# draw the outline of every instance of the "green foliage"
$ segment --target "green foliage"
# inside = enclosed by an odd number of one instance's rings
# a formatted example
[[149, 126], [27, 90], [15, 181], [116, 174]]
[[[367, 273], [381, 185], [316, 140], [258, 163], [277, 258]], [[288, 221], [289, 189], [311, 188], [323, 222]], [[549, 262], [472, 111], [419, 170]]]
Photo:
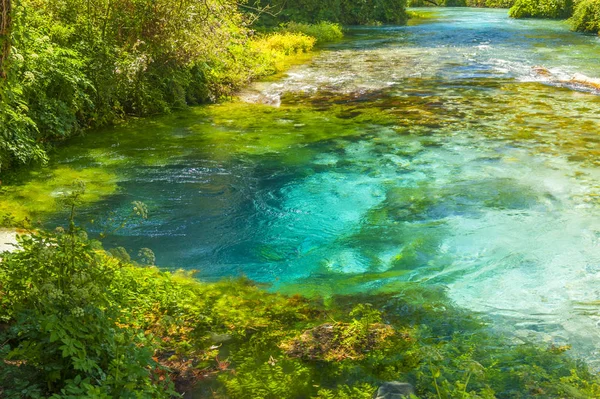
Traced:
[[104, 125], [118, 121], [130, 114], [139, 116], [170, 112], [194, 104], [217, 101], [228, 96], [254, 78], [278, 72], [285, 67], [285, 58], [309, 51], [316, 40], [310, 34], [319, 34], [321, 42], [341, 33], [338, 26], [323, 23], [315, 27], [304, 25], [291, 31], [256, 37], [248, 27], [248, 17], [240, 12], [238, 3], [232, 0], [133, 1], [127, 0], [68, 0], [59, 2], [44, 0], [18, 0], [13, 12], [12, 49], [3, 68], [9, 71], [0, 91], [0, 171], [12, 165], [47, 161], [46, 151], [49, 143], [65, 139], [88, 127]]
[[573, 30], [578, 31], [585, 32], [600, 33], [600, 0], [582, 0], [576, 4], [574, 13], [573, 14], [569, 21]]
[[573, 8], [573, 0], [517, 0], [513, 6], [509, 9], [509, 16], [515, 18], [550, 18], [552, 19], [567, 18], [571, 15]]
[[276, 13], [262, 14], [259, 21], [266, 25], [277, 25], [283, 22], [317, 23], [321, 21], [328, 21], [345, 25], [357, 25], [383, 23], [402, 24], [407, 21], [406, 6], [406, 0], [362, 0], [358, 1], [348, 0], [328, 0], [324, 1], [314, 0], [300, 0], [293, 2], [288, 2], [284, 0], [268, 1], [258, 1], [262, 7], [268, 6], [270, 10]]
[[291, 55], [310, 51], [314, 45], [315, 39], [302, 33], [291, 33], [286, 32], [282, 33], [276, 33], [268, 35], [258, 42], [257, 48], [266, 52], [269, 51], [286, 55]]
[[320, 21], [320, 22], [313, 24], [294, 22], [289, 22], [282, 25], [280, 29], [282, 31], [293, 33], [301, 33], [316, 39], [316, 43], [322, 43], [335, 41], [341, 39], [343, 36], [342, 28], [339, 24], [325, 21]]
[[516, 0], [466, 0], [466, 5], [470, 7], [477, 7], [498, 8], [509, 8], [513, 6]]
[[102, 254], [95, 252], [93, 243], [81, 232], [71, 230], [54, 234], [42, 232], [19, 237], [22, 251], [5, 255], [0, 267], [0, 278], [2, 290], [2, 320], [12, 323], [4, 335], [2, 351], [5, 362], [0, 372], [0, 383], [9, 397], [126, 397], [169, 397], [172, 390], [152, 377], [157, 364], [152, 358], [152, 345], [148, 338], [134, 330], [121, 328], [117, 322], [118, 310], [108, 289], [119, 262], [107, 260]]
[[317, 396], [314, 397], [314, 399], [370, 399], [373, 397], [373, 393], [377, 390], [377, 388], [367, 383], [365, 383], [350, 387], [351, 386], [346, 385], [342, 385], [337, 388], [332, 390], [328, 389], [322, 389], [318, 391]]
[[[351, 399], [371, 397], [381, 381], [402, 380], [414, 384], [419, 398], [473, 398], [554, 397], [587, 398], [600, 396], [600, 379], [581, 364], [563, 353], [567, 348], [544, 348], [529, 344], [513, 344], [489, 330], [484, 322], [471, 314], [453, 307], [442, 290], [405, 282], [390, 293], [385, 291], [368, 295], [333, 296], [325, 303], [315, 300], [266, 292], [245, 280], [233, 280], [210, 284], [199, 282], [189, 272], [166, 273], [154, 267], [137, 267], [125, 262], [128, 256], [122, 248], [106, 252], [70, 223], [70, 228], [53, 233], [33, 232], [20, 238], [22, 250], [4, 256], [0, 266], [0, 316], [2, 320], [0, 383], [8, 397], [25, 398], [97, 397], [101, 398], [162, 397], [174, 395], [169, 382], [171, 378], [181, 386], [199, 384], [200, 389], [211, 380], [210, 397]], [[76, 190], [64, 201], [73, 211], [83, 192]], [[145, 209], [139, 202], [134, 208]]]
[[225, 373], [221, 378], [226, 388], [228, 397], [235, 399], [255, 398], [260, 399], [302, 398], [301, 393], [309, 390], [310, 378], [310, 371], [308, 367], [297, 361], [282, 359], [278, 360], [274, 359], [269, 362], [261, 364], [255, 364], [249, 361], [244, 362], [236, 371], [235, 378], [229, 378]]
[[466, 1], [464, 0], [444, 0], [443, 4], [441, 5], [448, 7], [462, 7], [466, 6]]
[[474, 7], [497, 8], [511, 8], [514, 4], [515, 0], [429, 0], [409, 0], [408, 5], [411, 7], [429, 7], [434, 6], [457, 7]]

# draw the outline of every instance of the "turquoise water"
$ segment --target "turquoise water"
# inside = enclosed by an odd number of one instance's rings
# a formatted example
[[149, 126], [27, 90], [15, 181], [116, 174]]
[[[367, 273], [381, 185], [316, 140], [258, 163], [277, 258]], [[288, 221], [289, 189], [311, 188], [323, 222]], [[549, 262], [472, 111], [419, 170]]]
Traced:
[[600, 173], [600, 96], [596, 89], [568, 80], [577, 73], [600, 78], [600, 38], [572, 33], [559, 21], [508, 20], [505, 10], [443, 9], [405, 27], [352, 28], [344, 41], [326, 47], [308, 64], [296, 67], [279, 81], [258, 83], [240, 93], [241, 102], [195, 109], [183, 114], [137, 122], [75, 140], [72, 145], [57, 152], [53, 167], [100, 168], [111, 173], [118, 190], [79, 212], [80, 222], [94, 234], [110, 230], [127, 216], [135, 199], [147, 203], [151, 219], [139, 225], [131, 225], [106, 236], [106, 246], [122, 246], [135, 255], [141, 247], [153, 248], [160, 266], [199, 270], [200, 279], [244, 275], [278, 289], [325, 294], [395, 288], [394, 284], [410, 281], [447, 287], [449, 297], [459, 305], [486, 314], [517, 340], [535, 340], [572, 345], [587, 358], [597, 362], [600, 339]]

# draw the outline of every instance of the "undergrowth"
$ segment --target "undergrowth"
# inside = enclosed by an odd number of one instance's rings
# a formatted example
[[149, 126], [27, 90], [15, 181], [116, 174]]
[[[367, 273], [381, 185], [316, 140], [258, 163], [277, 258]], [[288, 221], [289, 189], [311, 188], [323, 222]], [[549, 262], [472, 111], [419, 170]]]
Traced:
[[[173, 397], [183, 393], [208, 398], [280, 398], [357, 399], [370, 397], [382, 381], [402, 380], [414, 384], [419, 398], [588, 398], [600, 396], [600, 380], [586, 366], [563, 353], [569, 348], [514, 343], [492, 332], [483, 320], [450, 304], [442, 288], [406, 283], [392, 291], [316, 298], [272, 293], [244, 279], [208, 283], [197, 281], [190, 272], [165, 272], [155, 267], [134, 264], [124, 249], [104, 250], [100, 242], [90, 239], [72, 221], [81, 192], [76, 190], [63, 201], [72, 213], [69, 224], [53, 232], [33, 231], [19, 237], [20, 250], [3, 254], [0, 266], [0, 385], [6, 398], [63, 398], [86, 397], [104, 398]], [[133, 216], [147, 217], [146, 207], [137, 202], [132, 205]]]
[[82, 0], [70, 0], [58, 2], [30, 0], [14, 0], [9, 38], [0, 37], [0, 46], [9, 43], [9, 51], [0, 68], [6, 78], [0, 78], [0, 172], [18, 165], [47, 162], [49, 146], [88, 129], [118, 122], [128, 117], [162, 114], [182, 109], [190, 105], [215, 102], [229, 98], [240, 88], [257, 78], [280, 72], [296, 57], [311, 50], [315, 43], [339, 38], [341, 31], [338, 25], [324, 22], [314, 26], [307, 24], [292, 24], [278, 32], [258, 35], [249, 27], [252, 17], [241, 11], [237, 3], [229, 0], [200, 2], [193, 0], [170, 2], [166, 0], [132, 2], [124, 0], [86, 2]]

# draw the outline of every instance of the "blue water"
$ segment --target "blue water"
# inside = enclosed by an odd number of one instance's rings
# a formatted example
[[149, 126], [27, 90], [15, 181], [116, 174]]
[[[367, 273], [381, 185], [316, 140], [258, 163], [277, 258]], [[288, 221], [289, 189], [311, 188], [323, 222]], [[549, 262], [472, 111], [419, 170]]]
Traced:
[[96, 235], [125, 219], [134, 200], [144, 201], [150, 209], [150, 220], [118, 230], [106, 237], [105, 246], [123, 246], [134, 255], [144, 246], [152, 249], [162, 267], [199, 270], [199, 278], [211, 280], [240, 274], [282, 290], [290, 287], [323, 294], [374, 290], [408, 280], [447, 287], [449, 297], [459, 305], [488, 315], [517, 340], [535, 339], [559, 344], [571, 343], [590, 359], [598, 359], [600, 313], [595, 302], [600, 298], [600, 95], [595, 89], [570, 80], [575, 73], [600, 78], [599, 37], [574, 34], [560, 21], [508, 20], [505, 10], [437, 9], [433, 17], [402, 27], [372, 27], [351, 29], [345, 40], [323, 49], [312, 62], [295, 68], [279, 81], [258, 83], [240, 93], [240, 103], [200, 108], [181, 115], [152, 119], [81, 138], [55, 156], [60, 166], [99, 167], [115, 172], [119, 192], [79, 212], [80, 222]]

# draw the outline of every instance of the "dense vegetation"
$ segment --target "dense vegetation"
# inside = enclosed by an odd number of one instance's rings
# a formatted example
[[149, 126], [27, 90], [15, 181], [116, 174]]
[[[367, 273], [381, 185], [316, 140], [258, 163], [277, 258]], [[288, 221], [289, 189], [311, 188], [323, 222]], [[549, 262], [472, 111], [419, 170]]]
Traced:
[[573, 0], [544, 0], [540, 1], [524, 0], [517, 0], [509, 12], [509, 16], [516, 18], [549, 18], [553, 19], [568, 18], [573, 12]]
[[194, 104], [219, 100], [254, 78], [274, 73], [284, 68], [290, 57], [309, 51], [314, 45], [316, 35], [322, 41], [341, 37], [341, 29], [335, 24], [322, 23], [311, 28], [301, 24], [293, 25], [293, 33], [282, 28], [268, 34], [256, 34], [248, 25], [257, 15], [244, 13], [235, 1], [144, 1], [114, 0], [98, 1], [68, 0], [64, 1], [14, 0], [11, 13], [9, 0], [4, 0], [0, 38], [2, 50], [0, 61], [3, 78], [0, 83], [0, 171], [11, 165], [45, 160], [48, 143], [67, 138], [88, 127], [112, 123], [130, 115], [141, 116], [167, 112]]
[[[188, 274], [162, 272], [152, 266], [133, 265], [128, 254], [121, 247], [105, 252], [99, 242], [91, 240], [71, 222], [66, 228], [58, 228], [55, 233], [33, 232], [20, 238], [20, 251], [4, 254], [0, 269], [0, 357], [0, 395], [12, 398], [95, 398], [172, 397], [184, 392], [207, 398], [286, 398], [351, 399], [370, 398], [380, 382], [400, 379], [414, 384], [420, 398], [479, 398], [554, 397], [587, 398], [600, 396], [600, 381], [582, 365], [568, 358], [563, 347], [543, 348], [510, 342], [490, 332], [481, 319], [453, 307], [446, 299], [442, 289], [425, 288], [416, 283], [400, 283], [369, 295], [337, 296], [313, 299], [269, 293], [244, 280], [208, 284], [195, 280]], [[64, 203], [73, 211], [80, 193], [76, 190]], [[146, 217], [145, 205], [133, 203], [133, 214]], [[140, 253], [142, 262], [152, 263], [152, 253]]]
[[475, 7], [498, 8], [509, 8], [513, 6], [515, 0], [409, 0], [409, 6], [415, 7], [434, 6], [457, 7]]
[[477, 7], [500, 8], [509, 8], [509, 15], [514, 18], [532, 18], [569, 19], [571, 26], [574, 31], [595, 33], [600, 33], [600, 1], [596, 0], [409, 0], [408, 5], [412, 7], [440, 6], [451, 7]]
[[570, 20], [571, 25], [574, 30], [583, 32], [600, 33], [600, 0], [581, 0], [576, 5], [574, 13]]
[[262, 15], [263, 23], [275, 23], [279, 21], [289, 21], [315, 23], [323, 20], [340, 23], [346, 25], [355, 25], [385, 23], [402, 24], [406, 22], [407, 16], [405, 10], [406, 0], [366, 0], [362, 1], [344, 0], [301, 0], [290, 2], [284, 0], [268, 1], [263, 0], [259, 3], [263, 8], [267, 8], [277, 14], [271, 16], [268, 14]]

